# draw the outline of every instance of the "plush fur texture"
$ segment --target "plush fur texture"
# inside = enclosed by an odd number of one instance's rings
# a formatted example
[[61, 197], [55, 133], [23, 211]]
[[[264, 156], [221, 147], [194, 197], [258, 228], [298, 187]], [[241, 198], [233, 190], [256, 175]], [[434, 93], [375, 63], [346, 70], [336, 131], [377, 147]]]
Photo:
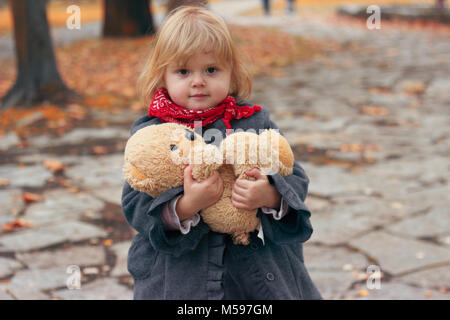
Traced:
[[137, 131], [128, 141], [125, 148], [123, 171], [126, 179], [134, 189], [145, 192], [154, 197], [171, 188], [183, 185], [184, 170], [188, 164], [192, 164], [192, 174], [194, 179], [202, 181], [218, 170], [224, 183], [224, 191], [220, 200], [212, 206], [202, 210], [201, 214], [203, 219], [213, 231], [231, 234], [235, 244], [248, 245], [249, 233], [258, 228], [260, 220], [257, 216], [257, 210], [248, 211], [235, 208], [231, 201], [232, 186], [237, 178], [255, 179], [246, 175], [245, 171], [258, 167], [264, 174], [280, 173], [283, 177], [293, 173], [294, 158], [293, 153], [286, 139], [275, 130], [265, 130], [259, 135], [249, 132], [237, 132], [230, 135], [223, 140], [219, 148], [214, 145], [205, 143], [202, 137], [189, 128], [179, 124], [171, 123], [164, 123], [158, 125], [148, 126]]

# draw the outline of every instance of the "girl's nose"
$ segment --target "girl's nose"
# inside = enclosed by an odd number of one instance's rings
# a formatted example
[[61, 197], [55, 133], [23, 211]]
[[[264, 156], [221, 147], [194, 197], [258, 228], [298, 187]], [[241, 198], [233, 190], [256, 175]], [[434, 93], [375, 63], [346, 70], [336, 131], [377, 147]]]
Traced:
[[193, 87], [204, 86], [205, 84], [205, 82], [202, 76], [203, 75], [197, 74], [199, 73], [194, 73], [192, 81], [192, 85]]

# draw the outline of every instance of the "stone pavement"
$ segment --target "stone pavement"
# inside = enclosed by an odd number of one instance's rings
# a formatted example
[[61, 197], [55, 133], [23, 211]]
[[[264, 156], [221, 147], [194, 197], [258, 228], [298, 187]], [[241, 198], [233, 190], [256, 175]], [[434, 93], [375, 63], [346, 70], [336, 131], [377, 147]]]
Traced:
[[[449, 169], [450, 139], [450, 42], [448, 36], [426, 32], [369, 30], [337, 25], [323, 19], [305, 19], [278, 17], [256, 17], [236, 18], [235, 2], [230, 0], [229, 13], [223, 3], [219, 9], [230, 22], [252, 25], [269, 25], [297, 35], [337, 43], [345, 49], [285, 68], [282, 77], [255, 77], [252, 102], [270, 109], [273, 120], [285, 134], [295, 151], [296, 159], [305, 169], [311, 179], [307, 204], [312, 211], [313, 236], [304, 246], [305, 264], [325, 299], [449, 299], [450, 277]], [[0, 226], [18, 217], [32, 223], [32, 227], [10, 232], [0, 231], [0, 299], [132, 299], [132, 281], [126, 270], [126, 258], [133, 232], [123, 219], [120, 206], [122, 153], [131, 123], [142, 113], [132, 111], [118, 115], [93, 110], [93, 116], [110, 123], [106, 128], [76, 128], [60, 138], [43, 135], [31, 137], [27, 148], [16, 148], [20, 142], [13, 132], [0, 138], [0, 180], [7, 179], [10, 184], [0, 187]], [[54, 174], [43, 165], [43, 160], [55, 158], [68, 167], [63, 173]], [[22, 196], [23, 191], [43, 191], [42, 202], [25, 203]], [[91, 146], [113, 146], [114, 152], [103, 155], [91, 154]], [[81, 273], [80, 290], [69, 290], [67, 284], [76, 277], [78, 269]]]

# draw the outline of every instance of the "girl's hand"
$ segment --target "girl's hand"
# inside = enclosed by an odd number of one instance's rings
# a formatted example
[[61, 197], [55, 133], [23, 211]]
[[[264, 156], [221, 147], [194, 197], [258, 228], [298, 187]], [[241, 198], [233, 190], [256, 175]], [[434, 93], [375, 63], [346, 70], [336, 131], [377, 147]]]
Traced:
[[238, 179], [233, 186], [231, 199], [234, 206], [239, 209], [252, 210], [265, 206], [274, 209], [279, 210], [281, 203], [281, 196], [275, 187], [270, 184], [267, 176], [262, 174], [258, 168], [254, 168], [245, 172], [248, 176], [252, 176], [256, 178], [256, 180], [252, 181], [244, 179]]
[[192, 167], [189, 165], [184, 171], [184, 195], [178, 200], [176, 210], [181, 221], [192, 216], [199, 211], [212, 205], [220, 199], [223, 193], [223, 181], [218, 172], [214, 172], [210, 177], [200, 182], [193, 179], [192, 174]]

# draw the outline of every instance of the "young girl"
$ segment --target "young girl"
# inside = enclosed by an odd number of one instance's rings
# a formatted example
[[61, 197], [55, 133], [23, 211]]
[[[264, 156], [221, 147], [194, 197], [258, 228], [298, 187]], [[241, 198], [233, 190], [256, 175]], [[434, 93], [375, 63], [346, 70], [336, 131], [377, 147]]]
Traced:
[[[133, 241], [128, 254], [128, 269], [134, 279], [134, 299], [320, 299], [321, 297], [304, 266], [302, 245], [311, 235], [310, 212], [304, 203], [309, 180], [301, 167], [295, 162], [293, 174], [286, 177], [276, 174], [266, 177], [257, 168], [247, 171], [256, 181], [237, 180], [232, 191], [232, 202], [235, 207], [249, 210], [258, 208], [262, 227], [250, 235], [250, 245], [234, 245], [229, 235], [213, 232], [201, 218], [201, 211], [219, 200], [223, 191], [223, 182], [217, 173], [202, 182], [196, 181], [192, 178], [190, 165], [185, 168], [184, 185], [167, 191], [156, 198], [134, 190], [125, 182], [122, 198], [122, 207], [128, 223], [138, 232]], [[205, 133], [213, 129], [224, 137], [233, 130], [279, 129], [270, 119], [266, 109], [243, 102], [237, 103], [236, 99], [249, 98], [251, 91], [251, 80], [241, 60], [223, 19], [205, 9], [196, 7], [182, 7], [171, 13], [157, 35], [154, 49], [139, 79], [139, 86], [150, 113], [134, 122], [131, 134], [146, 126], [168, 122], [178, 122], [193, 128], [195, 124], [202, 124], [195, 129]], [[205, 142], [219, 145], [220, 141], [208, 139], [204, 133]]]

